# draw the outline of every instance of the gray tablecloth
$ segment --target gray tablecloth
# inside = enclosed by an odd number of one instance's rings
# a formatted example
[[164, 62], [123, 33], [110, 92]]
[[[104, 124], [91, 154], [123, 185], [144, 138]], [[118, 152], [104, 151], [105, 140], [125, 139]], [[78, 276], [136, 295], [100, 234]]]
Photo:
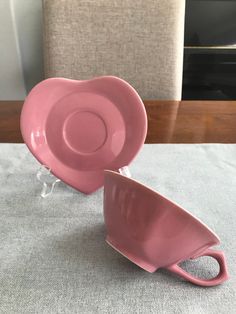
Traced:
[[[0, 144], [0, 304], [0, 313], [155, 313], [236, 313], [236, 149], [236, 145], [145, 145], [140, 154], [131, 165], [132, 176], [174, 200], [208, 224], [221, 237], [221, 244], [219, 248], [225, 251], [228, 261], [230, 280], [219, 286], [210, 288], [197, 287], [164, 270], [159, 270], [153, 274], [149, 274], [132, 263], [115, 251], [104, 242], [105, 232], [103, 221], [103, 199], [102, 188], [88, 197], [61, 183], [56, 186], [54, 193], [44, 200], [39, 196], [40, 186], [36, 179], [35, 175], [39, 165], [24, 145]], [[214, 276], [218, 270], [215, 260], [205, 257], [195, 262], [185, 262], [183, 267], [202, 276]]]

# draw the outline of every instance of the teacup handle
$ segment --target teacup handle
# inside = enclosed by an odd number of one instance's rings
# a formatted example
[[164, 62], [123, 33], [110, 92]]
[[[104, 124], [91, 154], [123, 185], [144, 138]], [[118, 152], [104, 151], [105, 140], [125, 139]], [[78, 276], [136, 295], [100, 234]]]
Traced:
[[216, 259], [220, 267], [219, 273], [216, 277], [209, 279], [204, 279], [198, 278], [188, 273], [179, 266], [175, 264], [168, 267], [166, 268], [172, 272], [173, 272], [186, 279], [194, 284], [202, 286], [213, 286], [218, 285], [227, 280], [228, 278], [228, 273], [227, 269], [225, 256], [223, 252], [211, 249], [207, 249], [204, 253], [197, 257], [204, 256], [208, 256], [212, 257]]

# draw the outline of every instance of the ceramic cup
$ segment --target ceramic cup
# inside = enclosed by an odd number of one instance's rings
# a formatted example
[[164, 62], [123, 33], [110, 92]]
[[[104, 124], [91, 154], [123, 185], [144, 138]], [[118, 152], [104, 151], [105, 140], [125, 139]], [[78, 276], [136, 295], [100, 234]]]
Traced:
[[[228, 279], [228, 276], [225, 257], [222, 251], [210, 249], [210, 247], [219, 243], [219, 237], [203, 223], [187, 211], [156, 192], [132, 179], [126, 177], [115, 172], [106, 170], [105, 173], [104, 196], [104, 216], [107, 233], [106, 241], [116, 250], [133, 262], [148, 272], [153, 272], [160, 268], [165, 268], [183, 277], [194, 284], [202, 286], [213, 286], [221, 283]], [[197, 258], [201, 256], [210, 256], [217, 260], [220, 267], [219, 274], [215, 277], [211, 279], [200, 279], [190, 274], [181, 268], [178, 264], [184, 260]]]

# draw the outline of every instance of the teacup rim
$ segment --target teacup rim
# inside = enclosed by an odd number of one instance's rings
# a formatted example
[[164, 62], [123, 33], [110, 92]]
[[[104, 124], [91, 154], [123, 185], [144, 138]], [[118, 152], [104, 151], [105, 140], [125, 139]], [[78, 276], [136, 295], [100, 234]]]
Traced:
[[158, 195], [164, 199], [168, 202], [176, 206], [180, 209], [187, 215], [191, 217], [193, 219], [199, 224], [206, 228], [215, 238], [217, 240], [215, 244], [213, 245], [217, 245], [220, 244], [220, 239], [218, 235], [206, 224], [199, 218], [197, 217], [182, 206], [175, 202], [171, 200], [167, 197], [160, 193], [156, 191], [150, 187], [134, 179], [129, 177], [127, 177], [115, 171], [114, 171], [106, 169], [104, 171], [105, 174], [112, 175], [116, 176], [123, 179], [124, 180], [133, 182], [136, 185], [140, 186], [146, 190], [147, 190], [155, 195]]

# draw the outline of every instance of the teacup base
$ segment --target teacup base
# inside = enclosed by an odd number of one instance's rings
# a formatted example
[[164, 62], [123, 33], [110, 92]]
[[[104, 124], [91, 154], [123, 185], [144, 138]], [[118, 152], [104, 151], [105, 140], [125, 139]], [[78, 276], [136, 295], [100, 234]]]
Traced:
[[152, 273], [156, 271], [157, 269], [158, 268], [154, 266], [147, 262], [142, 260], [141, 258], [136, 256], [129, 252], [118, 244], [109, 236], [106, 237], [106, 242], [114, 249], [122, 255], [141, 268], [145, 270], [150, 273]]

